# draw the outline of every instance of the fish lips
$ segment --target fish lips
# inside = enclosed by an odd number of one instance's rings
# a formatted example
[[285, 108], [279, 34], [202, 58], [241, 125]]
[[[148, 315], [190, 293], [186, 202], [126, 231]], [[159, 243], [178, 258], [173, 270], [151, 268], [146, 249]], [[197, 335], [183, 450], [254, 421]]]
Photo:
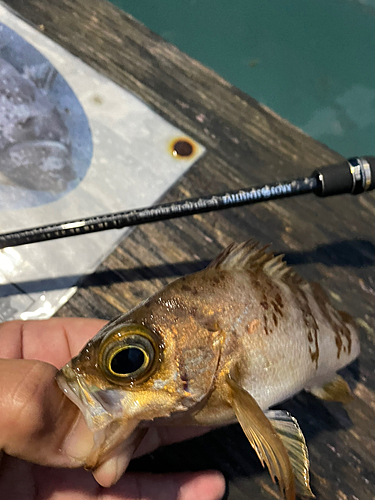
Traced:
[[83, 415], [89, 428], [94, 432], [105, 427], [110, 424], [115, 420], [121, 419], [124, 417], [123, 413], [122, 398], [118, 391], [114, 390], [102, 390], [88, 385], [84, 376], [78, 373], [73, 370], [70, 362], [57, 372], [56, 378], [57, 384], [64, 393], [79, 409]]

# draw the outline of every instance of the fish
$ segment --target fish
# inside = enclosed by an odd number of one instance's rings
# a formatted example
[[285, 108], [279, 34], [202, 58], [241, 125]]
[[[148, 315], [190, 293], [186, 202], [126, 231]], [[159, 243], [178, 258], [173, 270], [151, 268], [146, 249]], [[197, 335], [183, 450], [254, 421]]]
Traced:
[[120, 445], [129, 449], [129, 460], [149, 427], [156, 425], [194, 425], [214, 427], [238, 422], [263, 465], [267, 467], [273, 481], [278, 483], [281, 493], [286, 500], [294, 500], [297, 495], [313, 498], [309, 480], [309, 460], [306, 442], [297, 420], [286, 411], [271, 409], [305, 389], [323, 400], [349, 402], [353, 397], [347, 382], [336, 372], [357, 358], [361, 349], [354, 322], [348, 313], [334, 310], [320, 284], [307, 282], [286, 264], [282, 255], [276, 255], [253, 241], [232, 244], [224, 250], [203, 270], [177, 279], [130, 311], [105, 325], [57, 375], [58, 385], [79, 408], [94, 436], [94, 445], [86, 464], [88, 468], [97, 469]]

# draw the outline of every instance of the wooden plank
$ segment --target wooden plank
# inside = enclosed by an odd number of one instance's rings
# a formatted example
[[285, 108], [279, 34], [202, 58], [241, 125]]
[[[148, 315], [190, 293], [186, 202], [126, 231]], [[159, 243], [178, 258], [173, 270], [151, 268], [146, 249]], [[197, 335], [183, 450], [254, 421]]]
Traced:
[[[342, 372], [355, 391], [356, 400], [347, 406], [319, 402], [308, 394], [301, 394], [282, 406], [298, 419], [307, 439], [312, 463], [312, 488], [319, 499], [368, 500], [375, 498], [375, 426], [375, 382], [373, 357], [375, 340], [374, 298], [375, 294], [375, 237], [373, 229], [375, 198], [373, 193], [358, 197], [344, 196], [324, 200], [309, 196], [163, 222], [135, 229], [98, 269], [96, 273], [82, 282], [79, 292], [59, 311], [58, 316], [95, 316], [109, 319], [135, 305], [175, 277], [201, 269], [228, 243], [253, 238], [265, 244], [272, 243], [274, 251], [285, 253], [287, 261], [308, 279], [320, 282], [330, 294], [335, 305], [353, 315], [361, 327], [362, 354], [359, 361]], [[97, 0], [8, 0], [8, 4], [47, 35], [102, 73], [133, 92], [169, 121], [190, 134], [207, 148], [207, 153], [165, 197], [166, 201], [310, 174], [316, 166], [340, 160], [340, 156], [309, 137], [225, 81], [209, 69], [185, 55], [130, 17], [104, 2]], [[143, 470], [162, 471], [217, 468], [223, 471], [228, 480], [228, 499], [260, 498], [271, 499], [278, 495], [237, 425], [210, 433], [201, 438], [167, 448], [135, 462], [131, 467]]]

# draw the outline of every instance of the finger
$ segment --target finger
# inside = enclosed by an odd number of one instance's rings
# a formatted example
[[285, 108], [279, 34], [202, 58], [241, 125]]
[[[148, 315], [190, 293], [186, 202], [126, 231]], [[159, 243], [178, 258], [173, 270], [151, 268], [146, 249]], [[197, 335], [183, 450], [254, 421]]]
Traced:
[[169, 427], [151, 427], [148, 429], [139, 428], [133, 432], [129, 439], [114, 449], [102, 464], [96, 469], [93, 472], [94, 477], [99, 484], [104, 487], [109, 487], [116, 483], [125, 472], [131, 459], [144, 455], [160, 447], [165, 445], [199, 436], [211, 429], [206, 427], [190, 426], [192, 427], [181, 427], [177, 428]]
[[[225, 481], [221, 473], [214, 471], [205, 471], [207, 472], [189, 473], [161, 474], [156, 475], [148, 473], [131, 473], [124, 475], [122, 479], [114, 486], [107, 491], [101, 491], [101, 500], [114, 500], [120, 498], [124, 500], [221, 500], [225, 492]], [[68, 497], [63, 497], [55, 500], [68, 500]]]
[[72, 467], [82, 465], [93, 444], [92, 434], [84, 423], [78, 408], [60, 391], [54, 379], [56, 368], [44, 362], [27, 360], [0, 360], [0, 446], [7, 454], [45, 465]]
[[93, 475], [96, 481], [102, 486], [107, 488], [115, 484], [120, 478], [126, 470], [130, 461], [132, 458], [135, 451], [148, 431], [146, 429], [140, 428], [136, 428], [127, 439], [114, 449], [110, 453], [106, 458], [106, 460], [93, 470]]
[[0, 324], [0, 358], [11, 359], [32, 359], [44, 361], [60, 368], [81, 350], [88, 340], [94, 336], [106, 322], [102, 320], [95, 319], [75, 318], [52, 318], [48, 320], [23, 321], [19, 320]]
[[213, 471], [156, 475], [148, 473], [128, 473], [115, 485], [108, 489], [100, 488], [85, 470], [69, 470], [47, 469], [37, 468], [36, 473], [36, 488], [40, 496], [36, 500], [139, 500], [219, 500], [223, 497], [225, 490], [225, 481], [221, 473]]

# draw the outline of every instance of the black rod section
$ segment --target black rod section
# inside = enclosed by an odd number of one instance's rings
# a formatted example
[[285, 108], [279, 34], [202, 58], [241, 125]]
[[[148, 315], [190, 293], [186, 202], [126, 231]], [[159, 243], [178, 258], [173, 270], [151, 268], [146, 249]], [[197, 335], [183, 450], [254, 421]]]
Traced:
[[259, 202], [267, 200], [283, 198], [295, 195], [313, 192], [317, 185], [317, 181], [315, 177], [294, 180], [290, 182], [276, 183], [263, 186], [247, 188], [235, 191], [230, 191], [220, 194], [210, 195], [206, 197], [194, 198], [127, 211], [85, 218], [12, 232], [0, 235], [0, 248], [10, 247], [37, 242], [62, 238], [112, 229], [120, 229], [126, 227], [175, 218]]
[[7, 233], [0, 235], [0, 248], [15, 246], [113, 229], [120, 229], [126, 227], [228, 208], [310, 193], [314, 193], [321, 197], [347, 193], [357, 194], [375, 188], [375, 157], [362, 157], [350, 159], [340, 164], [323, 167], [315, 171], [311, 176], [290, 181], [273, 183], [261, 186], [245, 188], [238, 190], [198, 198], [194, 198], [127, 211], [84, 218]]

